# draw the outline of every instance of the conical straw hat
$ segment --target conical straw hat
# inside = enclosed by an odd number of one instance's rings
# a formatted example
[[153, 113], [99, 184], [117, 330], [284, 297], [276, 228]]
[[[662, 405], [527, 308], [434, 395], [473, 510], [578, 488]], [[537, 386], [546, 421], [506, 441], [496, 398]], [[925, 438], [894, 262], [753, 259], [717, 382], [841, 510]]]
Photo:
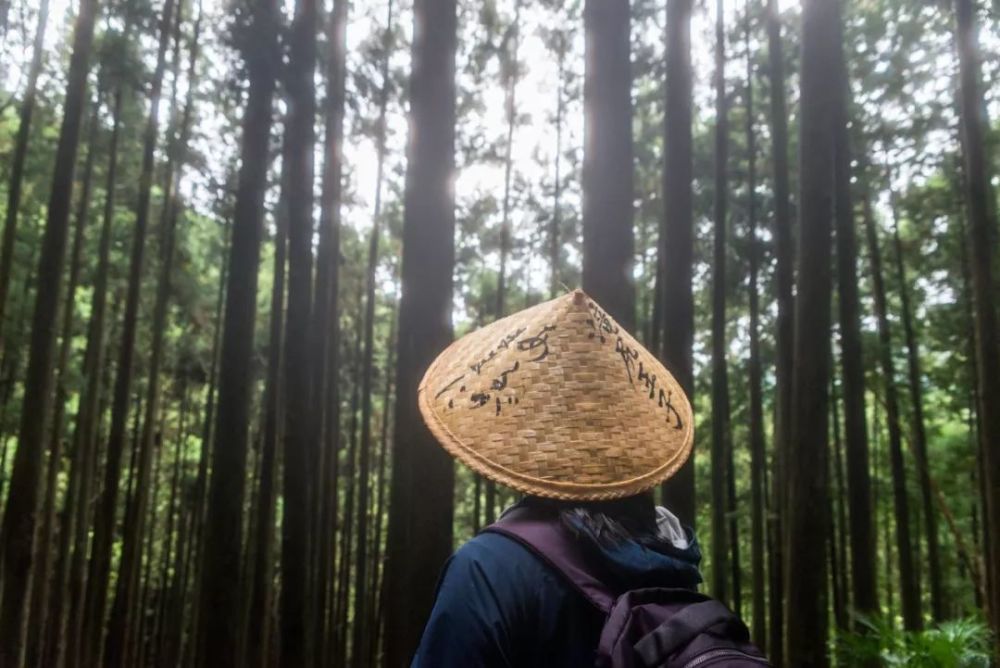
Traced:
[[586, 294], [578, 290], [497, 321], [459, 339], [442, 352], [426, 372], [419, 389], [419, 407], [431, 431], [451, 455], [483, 476], [528, 494], [566, 500], [607, 500], [633, 495], [650, 488], [674, 474], [690, 455], [693, 439], [692, 408], [674, 377], [642, 346]]

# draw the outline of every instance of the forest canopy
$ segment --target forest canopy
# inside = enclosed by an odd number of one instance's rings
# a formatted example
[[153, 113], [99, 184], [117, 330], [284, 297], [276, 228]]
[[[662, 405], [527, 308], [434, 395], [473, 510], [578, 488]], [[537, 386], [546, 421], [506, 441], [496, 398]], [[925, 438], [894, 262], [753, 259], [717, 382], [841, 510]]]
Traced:
[[456, 336], [580, 287], [660, 360], [692, 398], [696, 437], [691, 461], [654, 493], [699, 536], [705, 591], [740, 613], [774, 665], [983, 665], [1000, 659], [1000, 254], [997, 217], [1000, 164], [1000, 5], [994, 0], [477, 0], [0, 0], [0, 666], [408, 665], [433, 601], [435, 579], [451, 553], [520, 496], [453, 464], [418, 415], [417, 388], [426, 367]]

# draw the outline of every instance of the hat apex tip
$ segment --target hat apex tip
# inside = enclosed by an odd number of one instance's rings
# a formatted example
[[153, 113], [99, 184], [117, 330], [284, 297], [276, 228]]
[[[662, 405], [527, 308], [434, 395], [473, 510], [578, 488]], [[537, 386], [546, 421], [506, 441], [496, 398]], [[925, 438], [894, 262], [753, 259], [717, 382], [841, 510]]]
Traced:
[[573, 290], [572, 296], [574, 303], [578, 306], [583, 306], [587, 298], [585, 293], [581, 289], [577, 288], [578, 289]]

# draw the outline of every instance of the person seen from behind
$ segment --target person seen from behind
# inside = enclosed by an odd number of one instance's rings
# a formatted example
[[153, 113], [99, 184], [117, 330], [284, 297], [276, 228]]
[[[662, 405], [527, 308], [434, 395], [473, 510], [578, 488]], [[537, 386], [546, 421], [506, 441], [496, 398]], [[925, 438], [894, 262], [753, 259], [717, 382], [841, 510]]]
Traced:
[[412, 664], [413, 668], [563, 666], [745, 668], [769, 665], [763, 654], [751, 644], [745, 624], [722, 604], [699, 593], [701, 552], [694, 536], [669, 510], [655, 505], [652, 490], [679, 470], [692, 452], [693, 418], [690, 402], [673, 376], [595, 301], [578, 290], [497, 321], [454, 342], [430, 366], [419, 388], [419, 407], [431, 431], [452, 456], [481, 476], [522, 493], [523, 497], [493, 524], [463, 545], [446, 564], [434, 605]]

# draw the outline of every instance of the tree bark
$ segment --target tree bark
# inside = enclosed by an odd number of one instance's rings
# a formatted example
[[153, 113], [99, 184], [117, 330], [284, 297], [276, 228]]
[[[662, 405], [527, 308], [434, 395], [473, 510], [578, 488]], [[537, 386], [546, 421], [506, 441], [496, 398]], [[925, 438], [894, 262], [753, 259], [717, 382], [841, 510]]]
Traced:
[[176, 0], [165, 0], [159, 24], [159, 41], [156, 64], [150, 87], [150, 109], [143, 136], [142, 164], [139, 178], [135, 225], [130, 258], [128, 284], [113, 403], [104, 485], [98, 504], [87, 587], [84, 661], [90, 666], [99, 663], [101, 658], [103, 631], [119, 487], [121, 458], [126, 436], [126, 428], [131, 391], [139, 305], [154, 167], [154, 156], [159, 130], [159, 111], [163, 80]]
[[[130, 613], [141, 596], [138, 587], [143, 551], [143, 539], [151, 484], [156, 487], [156, 478], [150, 478], [153, 459], [159, 449], [157, 427], [161, 410], [160, 395], [160, 379], [164, 354], [164, 333], [166, 329], [180, 205], [175, 192], [176, 173], [183, 169], [184, 156], [182, 152], [187, 142], [187, 126], [191, 118], [190, 94], [197, 82], [189, 81], [189, 97], [176, 138], [170, 142], [163, 189], [163, 200], [159, 225], [160, 245], [160, 270], [156, 290], [152, 322], [149, 370], [146, 388], [145, 413], [138, 445], [139, 455], [138, 479], [133, 502], [127, 506], [124, 521], [122, 555], [118, 570], [118, 579], [109, 624], [106, 648], [106, 664], [110, 666], [126, 666], [142, 659], [129, 655], [128, 648], [135, 621]], [[179, 69], [180, 28], [182, 20], [182, 6], [178, 6], [174, 26], [174, 83], [170, 106], [171, 117], [176, 115], [177, 80]], [[197, 58], [197, 35], [192, 43], [191, 74]]]
[[711, 346], [712, 350], [711, 379], [712, 432], [711, 451], [712, 533], [712, 596], [724, 602], [733, 602], [728, 585], [729, 547], [727, 543], [727, 490], [728, 456], [732, 449], [726, 349], [726, 247], [728, 190], [728, 106], [725, 87], [725, 52], [724, 1], [717, 0], [715, 26], [715, 69], [714, 84], [716, 101], [714, 139], [714, 233], [713, 240]]
[[385, 476], [389, 453], [389, 410], [391, 398], [393, 373], [393, 355], [395, 340], [395, 309], [394, 307], [387, 340], [386, 360], [384, 370], [384, 384], [382, 408], [381, 441], [375, 520], [375, 536], [374, 561], [376, 565], [372, 578], [373, 582], [371, 596], [371, 659], [376, 664], [380, 658], [379, 652], [384, 606], [385, 579], [384, 552], [379, 549], [383, 526], [385, 491]]
[[826, 546], [828, 489], [826, 466], [831, 289], [830, 240], [834, 196], [832, 174], [834, 165], [833, 114], [835, 95], [827, 79], [836, 61], [836, 32], [831, 28], [839, 19], [836, 4], [827, 0], [804, 0], [802, 15], [802, 57], [800, 108], [800, 230], [798, 252], [800, 270], [795, 315], [794, 360], [792, 372], [791, 430], [787, 474], [787, 567], [784, 586], [787, 605], [787, 629], [785, 641], [785, 659], [791, 666], [827, 666]]
[[871, 497], [871, 483], [866, 421], [864, 365], [861, 339], [857, 268], [857, 248], [854, 211], [851, 190], [851, 160], [848, 128], [849, 116], [849, 89], [847, 69], [844, 59], [840, 10], [841, 2], [836, 0], [837, 17], [834, 25], [838, 44], [835, 56], [834, 112], [835, 158], [834, 164], [838, 292], [844, 416], [844, 437], [846, 453], [851, 543], [851, 565], [854, 604], [859, 612], [869, 615], [877, 612], [876, 556]]
[[[64, 301], [58, 360], [56, 364], [55, 400], [49, 444], [49, 455], [38, 550], [40, 560], [33, 578], [28, 626], [29, 632], [26, 663], [31, 667], [39, 664], [51, 628], [58, 627], [50, 614], [54, 609], [51, 601], [61, 595], [52, 589], [52, 542], [59, 525], [59, 543], [57, 553], [56, 588], [61, 589], [65, 584], [61, 575], [69, 544], [68, 537], [71, 532], [70, 513], [64, 509], [57, 520], [55, 512], [58, 487], [58, 475], [63, 463], [63, 430], [67, 396], [67, 369], [73, 334], [76, 290], [78, 286], [83, 243], [89, 213], [93, 170], [96, 151], [99, 101], [100, 92], [88, 122], [87, 154], [76, 215], [67, 282], [67, 295]], [[71, 508], [79, 480], [78, 475], [70, 479], [64, 499], [64, 508]], [[57, 619], [61, 618], [61, 610], [52, 614]]]
[[[518, 53], [520, 40], [520, 22], [521, 0], [515, 0], [515, 12], [513, 22], [504, 41], [504, 59], [501, 65], [505, 82], [505, 108], [507, 124], [504, 164], [504, 184], [500, 241], [500, 262], [494, 315], [496, 319], [504, 318], [506, 312], [507, 266], [511, 243], [511, 184], [514, 168], [512, 154], [515, 130], [517, 125], [517, 100], [516, 96], [519, 73]], [[485, 525], [494, 524], [497, 515], [496, 500], [496, 483], [491, 480], [485, 480]]]
[[864, 202], [864, 219], [870, 258], [880, 346], [880, 359], [884, 384], [884, 394], [889, 443], [889, 449], [893, 486], [893, 498], [901, 597], [904, 626], [907, 630], [919, 630], [922, 626], [919, 591], [913, 560], [913, 544], [910, 534], [910, 517], [902, 449], [902, 437], [894, 366], [880, 251], [873, 216], [867, 197]]
[[352, 653], [352, 665], [361, 668], [371, 665], [369, 626], [370, 611], [368, 607], [369, 513], [372, 403], [372, 383], [374, 348], [374, 330], [376, 299], [376, 275], [379, 257], [379, 237], [381, 233], [382, 197], [386, 149], [386, 119], [389, 97], [389, 63], [391, 55], [394, 3], [389, 0], [383, 42], [383, 60], [381, 66], [381, 88], [379, 94], [379, 114], [376, 127], [376, 146], [377, 162], [376, 189], [368, 253], [364, 323], [364, 345], [361, 387], [361, 433], [359, 459], [358, 532], [355, 575]]
[[[168, 656], [172, 657], [171, 666], [181, 657], [183, 666], [196, 664], [196, 653], [200, 643], [199, 633], [201, 592], [200, 585], [203, 570], [205, 540], [204, 533], [207, 522], [208, 463], [213, 455], [214, 449], [212, 445], [215, 432], [215, 412], [220, 360], [221, 337], [224, 324], [224, 308], [228, 283], [232, 244], [232, 224], [227, 218], [223, 223], [221, 258], [221, 265], [215, 306], [211, 353], [205, 405], [202, 418], [201, 445], [193, 492], [187, 532], [190, 536], [177, 589], [184, 595], [179, 595], [176, 602], [178, 614], [181, 620], [169, 641]], [[186, 606], [184, 600], [191, 582], [193, 586], [190, 596], [190, 615], [184, 619], [183, 612]]]
[[84, 625], [82, 612], [84, 603], [88, 536], [91, 524], [91, 501], [98, 463], [98, 446], [106, 350], [105, 324], [108, 294], [108, 277], [110, 261], [111, 233], [115, 210], [115, 194], [123, 96], [119, 85], [114, 92], [111, 135], [109, 141], [102, 226], [98, 243], [98, 257], [93, 283], [91, 314], [88, 327], [84, 366], [86, 384], [78, 405], [74, 435], [74, 453], [79, 452], [81, 472], [79, 495], [80, 502], [75, 509], [73, 554], [69, 567], [68, 624], [64, 632], [65, 640], [58, 649], [57, 666], [64, 658], [74, 667], [81, 661]]
[[[341, 537], [336, 608], [336, 626], [337, 642], [335, 660], [336, 665], [348, 665], [350, 657], [347, 640], [349, 623], [348, 618], [350, 575], [354, 542], [356, 487], [357, 478], [356, 469], [358, 442], [358, 410], [360, 402], [361, 370], [363, 330], [363, 317], [359, 311], [355, 319], [356, 328], [352, 358], [354, 362], [351, 379], [351, 396], [349, 406], [348, 448], [344, 476], [346, 480], [344, 495], [345, 501], [343, 517], [344, 529]], [[360, 312], [361, 299], [359, 295], [358, 303]]]
[[794, 278], [794, 255], [789, 186], [787, 110], [785, 89], [786, 85], [780, 14], [777, 0], [768, 0], [766, 19], [768, 38], [768, 61], [770, 128], [772, 141], [775, 275], [774, 282], [777, 304], [777, 319], [775, 329], [775, 373], [776, 379], [772, 489], [770, 501], [769, 552], [769, 606], [770, 628], [768, 647], [775, 666], [783, 665], [783, 636], [784, 624], [783, 605], [784, 551], [783, 528], [786, 515], [786, 492], [785, 473], [789, 443], [792, 396], [791, 391], [794, 328], [792, 286]]
[[[18, 126], [14, 149], [10, 164], [10, 179], [8, 187], [7, 202], [2, 239], [0, 243], [0, 333], [2, 333], [13, 265], [13, 253], [15, 245], [25, 162], [27, 157], [33, 115], [37, 100], [38, 79], [42, 69], [44, 53], [44, 39], [49, 13], [49, 0], [40, 0], [35, 35], [32, 50], [32, 58], [29, 66], [27, 83], [18, 112]], [[3, 349], [3, 337], [0, 335], [0, 349]]]
[[749, 370], [751, 485], [751, 570], [752, 580], [751, 627], [754, 643], [763, 650], [767, 644], [765, 597], [767, 590], [765, 570], [765, 479], [766, 460], [762, 389], [762, 367], [760, 357], [759, 286], [759, 250], [756, 203], [757, 173], [756, 169], [757, 147], [754, 110], [754, 66], [751, 45], [753, 17], [748, 3], [746, 21], [747, 76], [745, 95], [747, 162], [747, 225], [749, 336]]
[[987, 445], [982, 438], [982, 431], [977, 378], [978, 358], [976, 347], [975, 332], [976, 328], [969, 257], [967, 226], [965, 218], [966, 210], [964, 206], [958, 215], [957, 235], [959, 242], [959, 261], [962, 280], [962, 300], [964, 307], [964, 323], [969, 334], [967, 338], [968, 373], [970, 378], [969, 401], [968, 433], [975, 455], [976, 465], [974, 472], [979, 495], [975, 505], [979, 507], [982, 519], [980, 531], [974, 531], [974, 541], [979, 544], [979, 552], [982, 556], [979, 562], [979, 571], [983, 580], [982, 595], [977, 602], [977, 607], [983, 609], [987, 616], [990, 586], [990, 540], [987, 518], [987, 491], [984, 458]]
[[893, 238], [895, 269], [901, 304], [900, 318], [902, 322], [907, 352], [907, 367], [912, 410], [911, 423], [921, 497], [927, 552], [931, 598], [932, 617], [936, 623], [942, 621], [945, 617], [937, 517], [931, 487], [925, 423], [923, 411], [923, 385], [919, 347], [914, 327], [899, 231], [898, 203], [893, 191], [891, 204], [893, 219]]
[[17, 665], [23, 658], [25, 621], [28, 613], [25, 597], [35, 557], [34, 542], [39, 489], [49, 417], [51, 410], [56, 321], [61, 292], [73, 181], [81, 124], [86, 98], [87, 76], [98, 4], [96, 0], [81, 0], [74, 30], [72, 53], [67, 80], [63, 119], [61, 125], [37, 273], [38, 279], [18, 440], [0, 537], [4, 587], [0, 601], [0, 665]]
[[261, 450], [260, 479], [257, 506], [256, 530], [253, 539], [254, 562], [247, 619], [245, 664], [249, 666], [265, 666], [269, 657], [271, 640], [269, 624], [260, 622], [270, 617], [273, 603], [274, 534], [277, 458], [277, 448], [281, 438], [280, 427], [282, 423], [284, 394], [282, 364], [286, 259], [287, 216], [284, 202], [279, 202], [274, 240], [275, 244], [269, 334], [267, 375], [264, 392], [264, 430]]
[[[187, 442], [187, 420], [189, 404], [189, 392], [188, 379], [182, 376], [177, 379], [181, 383], [178, 432], [173, 451], [174, 460], [170, 478], [170, 489], [166, 509], [165, 544], [161, 549], [158, 579], [160, 584], [149, 635], [150, 654], [146, 656], [147, 665], [165, 665], [163, 654], [164, 650], [162, 629], [173, 622], [179, 623], [180, 619], [171, 619], [167, 617], [168, 606], [171, 600], [172, 584], [170, 576], [171, 556], [182, 549], [183, 530], [182, 515], [179, 500], [179, 489], [184, 471], [182, 466]], [[179, 371], [179, 375], [184, 373], [183, 369]]]
[[849, 601], [847, 591], [847, 561], [846, 534], [848, 530], [845, 503], [846, 493], [843, 470], [843, 451], [836, 385], [831, 377], [830, 401], [831, 411], [833, 458], [832, 462], [833, 472], [833, 494], [831, 498], [831, 529], [830, 536], [831, 564], [835, 565], [831, 581], [835, 597], [834, 616], [839, 631], [848, 631], [848, 615]]
[[326, 341], [326, 394], [324, 410], [326, 421], [323, 437], [326, 454], [323, 469], [322, 520], [317, 577], [318, 614], [317, 618], [318, 658], [321, 665], [329, 665], [332, 660], [334, 633], [332, 628], [335, 584], [335, 557], [337, 544], [339, 496], [339, 459], [341, 447], [340, 388], [340, 323], [339, 319], [340, 209], [342, 194], [342, 153], [345, 93], [346, 31], [348, 4], [345, 0], [336, 0], [327, 24], [328, 55], [326, 76], [327, 90], [325, 121], [324, 159], [320, 200], [320, 233], [326, 240], [321, 252], [317, 270], [317, 299], [325, 299], [327, 324], [323, 336]]
[[201, 644], [198, 664], [205, 666], [225, 665], [239, 654], [239, 583], [244, 487], [247, 451], [247, 429], [253, 380], [252, 360], [256, 311], [257, 279], [261, 239], [264, 195], [267, 187], [268, 151], [272, 121], [271, 108], [280, 59], [277, 47], [277, 8], [275, 0], [255, 0], [252, 5], [249, 48], [243, 54], [248, 68], [249, 86], [242, 127], [241, 160], [230, 247], [219, 373], [219, 391], [212, 450], [212, 472], [204, 531], [204, 562], [200, 572], [198, 629], [195, 636]]
[[[691, 27], [692, 0], [666, 0], [666, 85], [663, 182], [664, 214], [659, 230], [657, 276], [661, 283], [662, 319], [656, 326], [662, 328], [662, 344], [661, 359], [689, 397], [693, 394], [693, 349], [694, 311], [692, 287], [693, 259], [693, 222], [692, 181], [693, 177]], [[674, 512], [685, 526], [695, 527], [694, 451], [686, 463], [662, 487], [663, 503]]]
[[[454, 465], [422, 421], [417, 404], [417, 386], [425, 369], [452, 338], [450, 319], [453, 280], [455, 212], [451, 181], [455, 166], [455, 92], [456, 0], [415, 0], [414, 11], [413, 63], [410, 82], [411, 130], [404, 200], [403, 251], [401, 276], [403, 289], [400, 305], [397, 365], [397, 390], [387, 562], [386, 648], [385, 665], [395, 668], [409, 663], [434, 600], [434, 582], [426, 573], [440, 571], [452, 548]], [[420, 477], [414, 475], [419, 462]]]
[[632, 272], [634, 248], [633, 212], [633, 161], [631, 120], [630, 23], [629, 0], [585, 0], [584, 7], [585, 51], [584, 107], [584, 154], [582, 172], [583, 267], [582, 288], [595, 300], [627, 331], [635, 331], [635, 290]]
[[560, 31], [557, 35], [557, 57], [556, 112], [555, 123], [556, 127], [553, 186], [553, 208], [549, 228], [549, 247], [550, 279], [549, 296], [554, 299], [560, 292], [560, 261], [561, 257], [560, 240], [560, 229], [562, 225], [562, 179], [561, 166], [563, 146], [563, 133], [565, 110], [564, 83], [565, 75], [566, 42], [564, 34]]
[[283, 485], [283, 512], [281, 549], [282, 583], [279, 599], [280, 608], [281, 664], [302, 666], [312, 663], [313, 651], [309, 581], [310, 547], [310, 468], [316, 457], [310, 431], [310, 362], [308, 356], [310, 313], [312, 300], [313, 158], [315, 107], [314, 73], [316, 65], [316, 29], [318, 18], [318, 0], [298, 0], [289, 33], [290, 50], [285, 80], [288, 111], [286, 119], [282, 159], [288, 211], [288, 304], [285, 341], [286, 380]]
[[992, 556], [989, 575], [991, 620], [994, 632], [995, 651], [1000, 656], [1000, 568], [995, 557], [1000, 553], [1000, 349], [997, 345], [998, 333], [992, 262], [995, 245], [991, 240], [997, 226], [995, 208], [989, 203], [993, 195], [985, 153], [985, 128], [989, 127], [985, 115], [980, 82], [975, 0], [955, 0], [956, 24], [956, 39], [959, 58], [961, 131], [964, 161], [965, 195], [969, 221], [969, 249], [976, 320], [975, 332], [981, 437], [986, 488], [986, 516], [984, 520], [990, 539], [989, 552]]

